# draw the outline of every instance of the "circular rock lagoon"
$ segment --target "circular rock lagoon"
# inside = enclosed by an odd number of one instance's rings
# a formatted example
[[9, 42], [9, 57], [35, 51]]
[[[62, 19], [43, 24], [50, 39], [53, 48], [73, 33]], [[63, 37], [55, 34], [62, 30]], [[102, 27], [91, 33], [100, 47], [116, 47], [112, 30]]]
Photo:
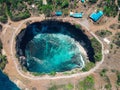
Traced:
[[25, 57], [24, 62], [20, 61], [20, 63], [26, 67], [28, 71], [33, 72], [45, 73], [56, 72], [61, 72], [71, 70], [75, 68], [81, 68], [85, 66], [84, 56], [82, 52], [83, 49], [80, 49], [81, 45], [84, 48], [90, 61], [94, 62], [94, 51], [88, 38], [81, 30], [76, 28], [75, 26], [70, 24], [70, 23], [53, 20], [46, 20], [44, 21], [38, 22], [28, 25], [26, 29], [21, 31], [17, 37], [16, 40], [16, 46], [17, 54], [19, 57], [23, 56]]

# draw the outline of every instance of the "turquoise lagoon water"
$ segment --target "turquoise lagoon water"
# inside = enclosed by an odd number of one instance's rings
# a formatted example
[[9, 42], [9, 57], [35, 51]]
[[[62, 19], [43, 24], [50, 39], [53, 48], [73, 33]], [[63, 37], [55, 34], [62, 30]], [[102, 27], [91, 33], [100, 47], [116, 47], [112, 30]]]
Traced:
[[80, 44], [84, 48], [88, 56], [90, 61], [94, 62], [94, 51], [92, 47], [91, 43], [88, 37], [79, 29], [69, 23], [65, 22], [58, 21], [52, 20], [44, 20], [46, 21], [36, 22], [29, 25], [23, 30], [19, 33], [16, 39], [16, 51], [18, 56], [25, 56], [26, 58], [24, 65], [27, 69], [28, 71], [32, 72], [49, 73], [54, 71], [55, 72], [61, 72], [74, 69], [75, 68], [80, 68], [84, 67], [84, 63], [83, 56], [81, 53], [81, 51], [79, 48]]
[[30, 71], [35, 72], [42, 72], [49, 73], [53, 71], [59, 72], [60, 71], [64, 71], [74, 69], [72, 68], [82, 67], [84, 66], [84, 62], [77, 44], [76, 43], [73, 38], [70, 38], [69, 36], [61, 34], [38, 34], [27, 44], [25, 52], [27, 59], [27, 65]]
[[11, 81], [10, 80], [5, 74], [4, 75], [0, 69], [0, 90], [21, 90]]

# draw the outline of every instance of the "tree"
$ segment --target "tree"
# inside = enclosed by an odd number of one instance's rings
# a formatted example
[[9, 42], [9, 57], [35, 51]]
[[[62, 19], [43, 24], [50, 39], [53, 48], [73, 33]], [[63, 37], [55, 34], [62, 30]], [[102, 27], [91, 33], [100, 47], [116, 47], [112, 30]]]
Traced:
[[63, 1], [62, 6], [62, 8], [65, 8], [69, 6], [69, 4], [68, 0], [64, 0], [66, 1]]

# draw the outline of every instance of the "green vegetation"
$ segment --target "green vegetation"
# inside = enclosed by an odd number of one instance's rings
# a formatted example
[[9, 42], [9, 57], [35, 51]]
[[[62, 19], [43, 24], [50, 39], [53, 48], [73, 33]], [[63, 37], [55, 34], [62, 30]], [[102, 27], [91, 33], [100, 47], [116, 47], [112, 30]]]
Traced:
[[9, 16], [11, 19], [11, 20], [15, 21], [19, 21], [20, 20], [25, 19], [31, 16], [29, 12], [25, 3], [26, 2], [24, 2], [20, 0], [6, 0], [8, 1], [4, 0], [1, 0], [0, 3], [1, 1], [0, 6], [0, 13], [1, 11], [0, 16], [0, 21], [4, 23], [6, 23], [8, 19], [7, 16], [8, 14]]
[[0, 3], [0, 22], [5, 23], [6, 23], [8, 19], [7, 18], [6, 11], [5, 13], [6, 9], [5, 5]]
[[101, 74], [99, 75], [104, 77], [106, 75], [107, 69], [103, 69], [100, 73]]
[[0, 69], [3, 70], [4, 69], [6, 64], [7, 64], [7, 60], [6, 56], [1, 54], [2, 47], [2, 43], [0, 39]]
[[1, 55], [1, 51], [3, 47], [2, 48], [2, 43], [0, 39], [0, 53]]
[[47, 90], [57, 90], [58, 88], [58, 86], [54, 85], [52, 86]]
[[120, 0], [117, 0], [118, 4], [119, 8], [120, 6]]
[[111, 16], [114, 17], [117, 15], [118, 11], [118, 7], [115, 3], [115, 0], [106, 0], [104, 7], [104, 11], [103, 9], [105, 15], [109, 17]]
[[97, 35], [104, 38], [105, 37], [112, 35], [112, 34], [113, 33], [108, 30], [100, 30], [96, 32]]
[[77, 86], [78, 90], [94, 90], [94, 77], [92, 76], [87, 76], [84, 80], [79, 82]]
[[73, 85], [70, 83], [66, 85], [55, 85], [51, 86], [48, 90], [60, 90], [58, 89], [63, 90], [73, 90]]
[[55, 73], [57, 72], [53, 71], [48, 74], [54, 76], [57, 74]]
[[[41, 76], [45, 75], [45, 73], [33, 72], [31, 72], [32, 75], [37, 76]], [[54, 76], [56, 75], [56, 72], [52, 71], [53, 72], [49, 73], [49, 75]]]
[[53, 5], [44, 5], [41, 7], [39, 7], [39, 11], [40, 9], [42, 14], [43, 13], [47, 16], [51, 16], [52, 11], [53, 9]]
[[111, 90], [111, 84], [106, 84], [105, 86], [106, 90]]
[[117, 72], [117, 85], [120, 86], [120, 72]]
[[110, 49], [114, 48], [113, 47], [113, 44], [110, 44]]
[[116, 33], [114, 37], [114, 41], [113, 41], [119, 48], [120, 46], [120, 32]]
[[110, 81], [110, 80], [106, 73], [107, 73], [108, 70], [106, 69], [102, 69], [101, 73], [100, 71], [100, 76], [102, 76], [102, 77], [106, 83], [105, 85], [105, 89], [107, 90], [111, 90], [111, 86], [112, 88]]
[[92, 62], [88, 62], [89, 63], [86, 63], [85, 67], [81, 70], [83, 71], [88, 71], [96, 65]]
[[91, 39], [92, 47], [94, 48], [95, 56], [94, 54], [95, 61], [100, 61], [102, 58], [102, 47], [100, 43], [98, 42], [100, 41], [98, 41], [94, 38]]
[[[69, 14], [69, 10], [73, 10], [74, 11], [73, 9], [77, 8], [77, 4], [78, 0], [47, 0], [47, 5], [44, 5], [42, 1], [43, 0], [0, 0], [0, 22], [6, 23], [8, 19], [7, 17], [8, 15], [11, 19], [11, 20], [15, 21], [19, 21], [20, 20], [25, 19], [31, 16], [31, 13], [36, 14], [37, 12], [37, 15], [42, 14], [44, 13], [46, 17], [47, 16], [54, 16], [54, 12], [58, 10], [61, 10], [63, 12], [63, 16], [68, 16]], [[106, 16], [110, 16], [114, 17], [116, 16], [118, 11], [118, 7], [115, 3], [115, 0], [104, 0], [100, 3], [102, 3], [101, 6], [103, 9], [104, 13]], [[91, 4], [95, 4], [98, 0], [89, 0], [87, 1]], [[120, 0], [118, 0], [118, 4], [120, 7]], [[36, 6], [34, 7], [30, 6], [32, 5]], [[120, 18], [118, 18], [119, 19], [120, 21]]]
[[5, 55], [0, 55], [0, 69], [3, 70], [4, 69], [6, 64], [7, 64], [7, 60]]
[[8, 2], [12, 5], [7, 5], [7, 12], [10, 17], [13, 21], [18, 21], [24, 19], [25, 19], [31, 16], [28, 10], [27, 11], [27, 7], [23, 2], [19, 1], [15, 1], [13, 5], [13, 2]]
[[118, 21], [120, 21], [120, 13], [118, 16]]
[[77, 29], [81, 29], [81, 28], [80, 24], [75, 24], [75, 26]]
[[32, 75], [37, 76], [41, 76], [45, 75], [45, 73], [33, 72], [31, 72]]
[[[86, 76], [88, 77], [84, 78], [84, 80], [78, 82], [75, 86], [76, 90], [95, 90], [94, 87], [94, 77], [92, 76]], [[74, 88], [73, 84], [69, 83], [68, 84], [62, 85], [57, 85], [53, 84], [52, 86], [47, 89], [49, 90], [73, 90]]]
[[104, 77], [106, 82], [108, 83], [105, 85], [106, 90], [111, 90], [111, 86], [112, 87], [110, 82], [110, 78], [109, 80], [108, 76], [104, 75], [106, 76]]
[[64, 0], [62, 4], [62, 8], [66, 8], [70, 5], [69, 4], [68, 0]]
[[[99, 61], [102, 59], [102, 47], [100, 43], [94, 38], [91, 39], [92, 46], [94, 50], [95, 54], [94, 56], [95, 60], [96, 61], [94, 62]], [[82, 70], [83, 71], [88, 71], [95, 66], [95, 63], [91, 62], [87, 62], [85, 66]]]

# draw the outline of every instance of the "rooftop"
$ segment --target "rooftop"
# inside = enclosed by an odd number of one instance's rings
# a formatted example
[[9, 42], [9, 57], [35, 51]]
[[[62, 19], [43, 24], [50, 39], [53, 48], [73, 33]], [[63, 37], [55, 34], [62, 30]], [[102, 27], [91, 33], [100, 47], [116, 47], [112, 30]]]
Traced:
[[103, 12], [101, 11], [96, 11], [98, 12], [93, 12], [90, 16], [91, 19], [95, 22], [99, 20], [103, 15]]
[[84, 1], [86, 0], [81, 0], [82, 3], [86, 2]]
[[83, 14], [82, 12], [78, 13], [74, 13], [69, 16], [71, 16], [75, 18], [82, 18]]
[[62, 14], [62, 12], [60, 11], [56, 11], [55, 14], [57, 16], [61, 16]]

